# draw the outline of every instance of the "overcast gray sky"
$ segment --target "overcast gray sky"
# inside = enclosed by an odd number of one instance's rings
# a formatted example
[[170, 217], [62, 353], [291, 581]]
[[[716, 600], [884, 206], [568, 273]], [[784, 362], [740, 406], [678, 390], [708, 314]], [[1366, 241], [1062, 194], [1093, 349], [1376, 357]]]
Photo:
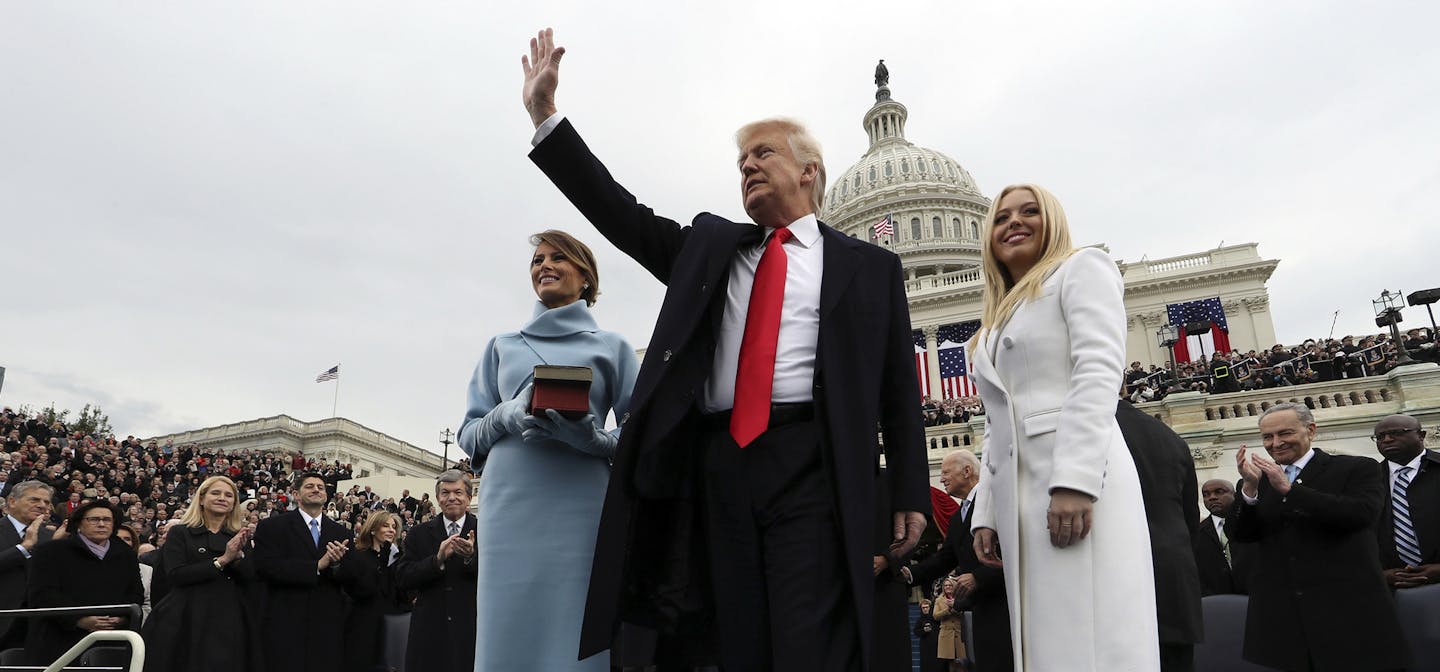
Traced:
[[[520, 326], [531, 313], [527, 234], [550, 227], [572, 230], [596, 247], [604, 283], [596, 317], [639, 347], [645, 344], [664, 288], [595, 234], [525, 157], [532, 128], [520, 104], [520, 56], [534, 31], [549, 24], [567, 49], [558, 102], [619, 179], [656, 210], [685, 221], [702, 209], [742, 219], [730, 137], [737, 125], [782, 113], [807, 120], [824, 145], [833, 176], [866, 150], [860, 119], [873, 101], [872, 66], [886, 58], [894, 96], [909, 107], [908, 139], [956, 157], [989, 194], [1017, 180], [1044, 183], [1061, 197], [1080, 244], [1105, 242], [1118, 259], [1162, 258], [1250, 240], [1282, 264], [1269, 285], [1278, 334], [1287, 344], [1329, 333], [1333, 311], [1340, 310], [1336, 333], [1374, 331], [1370, 300], [1382, 290], [1440, 286], [1434, 267], [1440, 236], [1433, 205], [1440, 188], [1440, 41], [1433, 39], [1440, 12], [1435, 2], [985, 3], [968, 2], [483, 3], [271, 2], [66, 3], [0, 0], [0, 244], [8, 298], [0, 318], [0, 366], [9, 367], [0, 403], [73, 406], [100, 402], [121, 434], [151, 435], [284, 413], [309, 421], [330, 415], [332, 385], [312, 382], [318, 373], [340, 362], [339, 414], [429, 449], [464, 416], [464, 388], [488, 336]], [[1423, 310], [1410, 309], [1407, 324], [1426, 322]]]

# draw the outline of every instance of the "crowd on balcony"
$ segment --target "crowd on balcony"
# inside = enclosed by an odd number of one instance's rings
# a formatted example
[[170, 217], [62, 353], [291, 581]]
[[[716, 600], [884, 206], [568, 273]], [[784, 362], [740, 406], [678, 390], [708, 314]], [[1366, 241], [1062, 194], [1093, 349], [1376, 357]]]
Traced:
[[1349, 335], [1340, 338], [1308, 339], [1298, 345], [1288, 346], [1277, 344], [1266, 350], [1216, 352], [1207, 357], [1177, 364], [1172, 370], [1169, 361], [1147, 366], [1138, 361], [1132, 363], [1126, 374], [1126, 386], [1121, 396], [1135, 403], [1159, 400], [1174, 392], [1193, 391], [1212, 393], [1237, 392], [1381, 375], [1398, 366], [1401, 344], [1411, 359], [1418, 361], [1440, 362], [1440, 346], [1429, 328], [1408, 330], [1398, 343], [1385, 333], [1357, 337]]
[[923, 422], [926, 427], [969, 422], [973, 417], [984, 416], [984, 407], [979, 396], [966, 396], [937, 399], [925, 394], [922, 398], [922, 412]]

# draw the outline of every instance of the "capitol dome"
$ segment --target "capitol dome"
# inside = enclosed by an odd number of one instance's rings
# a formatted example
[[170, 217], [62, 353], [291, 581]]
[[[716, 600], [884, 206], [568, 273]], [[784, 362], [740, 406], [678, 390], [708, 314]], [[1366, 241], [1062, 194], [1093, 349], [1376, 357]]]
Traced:
[[[934, 283], [950, 284], [949, 280], [960, 282], [979, 272], [981, 226], [988, 212], [989, 202], [968, 172], [958, 162], [941, 152], [913, 144], [904, 137], [908, 112], [904, 105], [890, 98], [887, 70], [882, 78], [877, 71], [876, 103], [862, 118], [870, 143], [866, 153], [829, 185], [820, 219], [843, 233], [887, 247], [899, 255], [910, 281], [930, 280]], [[877, 235], [875, 225], [889, 216], [893, 229], [892, 235]]]

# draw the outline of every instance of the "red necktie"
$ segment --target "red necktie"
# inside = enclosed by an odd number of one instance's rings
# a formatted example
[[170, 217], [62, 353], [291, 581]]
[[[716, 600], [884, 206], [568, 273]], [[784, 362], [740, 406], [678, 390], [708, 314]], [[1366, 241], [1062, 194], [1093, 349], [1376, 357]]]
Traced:
[[777, 228], [767, 242], [755, 273], [738, 360], [733, 407], [729, 429], [738, 446], [744, 448], [768, 428], [777, 344], [787, 269], [787, 257], [782, 245], [794, 236], [788, 228]]

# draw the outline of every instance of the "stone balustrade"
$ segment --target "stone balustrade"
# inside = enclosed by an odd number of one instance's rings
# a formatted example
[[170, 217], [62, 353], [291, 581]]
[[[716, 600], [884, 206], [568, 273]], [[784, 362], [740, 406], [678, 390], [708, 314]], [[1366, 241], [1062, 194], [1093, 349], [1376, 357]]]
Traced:
[[[1379, 459], [1370, 438], [1375, 422], [1388, 415], [1402, 413], [1416, 417], [1428, 431], [1427, 447], [1440, 448], [1440, 365], [1425, 363], [1398, 368], [1384, 375], [1254, 391], [1219, 394], [1187, 392], [1173, 394], [1160, 401], [1138, 404], [1139, 408], [1170, 425], [1190, 445], [1200, 482], [1214, 478], [1238, 480], [1233, 454], [1243, 444], [1264, 453], [1258, 430], [1258, 416], [1274, 405], [1285, 402], [1301, 403], [1313, 409], [1318, 427], [1315, 444], [1330, 453], [1360, 455]], [[945, 454], [959, 447], [982, 452], [984, 416], [964, 422], [926, 428], [926, 440], [933, 478], [938, 479], [939, 462]]]
[[438, 471], [439, 458], [413, 445], [345, 418], [329, 418], [311, 422], [302, 421], [287, 415], [269, 417], [188, 431], [154, 438], [158, 442], [172, 441], [175, 445], [194, 444], [204, 447], [222, 448], [227, 451], [280, 449], [327, 461], [339, 460], [343, 463], [354, 463], [358, 471], [406, 475], [413, 474], [431, 476]]
[[977, 269], [962, 270], [941, 274], [924, 276], [908, 280], [905, 283], [907, 295], [911, 295], [932, 292], [946, 292], [962, 285], [981, 283], [983, 278], [981, 271]]

